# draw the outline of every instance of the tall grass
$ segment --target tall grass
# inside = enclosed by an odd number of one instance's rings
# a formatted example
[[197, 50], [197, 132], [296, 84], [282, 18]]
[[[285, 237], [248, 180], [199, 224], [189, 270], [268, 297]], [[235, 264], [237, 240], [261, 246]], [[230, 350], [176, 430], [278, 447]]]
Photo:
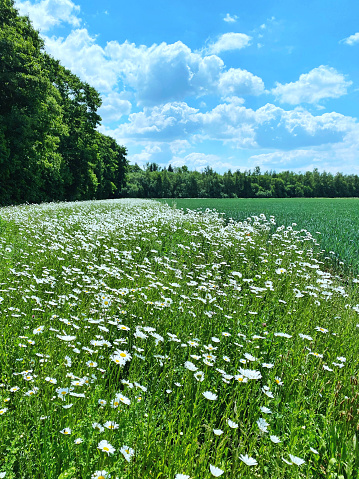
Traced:
[[0, 477], [61, 479], [70, 478], [163, 478], [170, 479], [223, 477], [228, 478], [358, 478], [359, 458], [356, 437], [359, 426], [359, 392], [358, 381], [359, 331], [357, 278], [344, 285], [340, 277], [324, 269], [321, 247], [307, 230], [274, 226], [275, 220], [264, 216], [241, 222], [225, 221], [215, 213], [182, 212], [152, 201], [124, 200], [3, 208], [0, 213], [7, 225], [0, 236], [0, 313], [2, 332], [0, 359]]
[[317, 239], [328, 256], [337, 269], [343, 269], [350, 273], [359, 273], [359, 198], [296, 198], [276, 199], [272, 198], [260, 199], [207, 199], [198, 198], [194, 199], [177, 199], [161, 200], [171, 205], [175, 204], [177, 208], [190, 209], [204, 211], [208, 208], [217, 210], [227, 218], [232, 218], [236, 221], [242, 221], [249, 217], [263, 213], [268, 216], [275, 215], [278, 224], [290, 225], [294, 222], [301, 228], [305, 228], [313, 234]]

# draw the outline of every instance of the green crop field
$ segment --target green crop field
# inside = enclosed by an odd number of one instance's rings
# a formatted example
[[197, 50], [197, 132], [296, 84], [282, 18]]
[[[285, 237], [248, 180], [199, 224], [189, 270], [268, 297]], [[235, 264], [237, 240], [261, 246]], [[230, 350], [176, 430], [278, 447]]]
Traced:
[[323, 248], [337, 264], [339, 268], [344, 261], [346, 271], [359, 272], [359, 198], [300, 198], [278, 199], [210, 199], [196, 198], [194, 199], [175, 199], [161, 200], [171, 205], [175, 204], [177, 208], [192, 209], [203, 211], [207, 208], [216, 210], [224, 214], [227, 219], [232, 218], [236, 221], [242, 221], [251, 216], [263, 213], [267, 216], [275, 215], [277, 225], [290, 226], [294, 221], [298, 228], [304, 228], [311, 232], [318, 240]]
[[[298, 222], [298, 226], [278, 227], [263, 215], [245, 222], [226, 221], [217, 213], [184, 212], [154, 200], [110, 200], [21, 206], [0, 209], [0, 328], [0, 478], [11, 479], [208, 479], [219, 477], [227, 479], [359, 479], [359, 309], [358, 278], [328, 271], [317, 239], [301, 227], [306, 215], [287, 212], [288, 222]], [[222, 203], [232, 207], [231, 215], [243, 219], [239, 201]], [[332, 219], [327, 209], [327, 233]], [[355, 205], [353, 201], [337, 202], [342, 205]], [[220, 210], [222, 202], [210, 203]], [[246, 214], [258, 213], [254, 206]], [[337, 214], [338, 225], [345, 218]]]

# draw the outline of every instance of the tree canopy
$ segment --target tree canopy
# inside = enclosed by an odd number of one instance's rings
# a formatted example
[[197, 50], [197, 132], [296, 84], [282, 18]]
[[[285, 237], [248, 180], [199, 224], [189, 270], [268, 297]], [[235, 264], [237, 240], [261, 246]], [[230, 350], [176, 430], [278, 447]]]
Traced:
[[325, 172], [320, 173], [317, 169], [303, 173], [266, 171], [262, 173], [258, 166], [253, 170], [238, 171], [233, 172], [229, 170], [222, 175], [217, 173], [209, 166], [201, 172], [188, 170], [187, 166], [162, 168], [158, 165], [149, 162], [143, 170], [137, 164], [129, 166], [126, 183], [122, 190], [122, 196], [149, 198], [158, 198], [165, 197], [174, 198], [178, 197], [231, 198], [241, 197], [245, 198], [266, 197], [270, 198], [303, 197], [359, 197], [359, 177], [355, 175], [345, 175], [341, 173], [333, 174]]
[[115, 140], [98, 132], [97, 128], [101, 120], [96, 110], [102, 105], [100, 95], [95, 89], [68, 70], [45, 52], [43, 41], [27, 17], [20, 16], [14, 6], [13, 0], [0, 0], [0, 204], [60, 200], [99, 199], [119, 196], [124, 182], [127, 163], [126, 148], [117, 144]]

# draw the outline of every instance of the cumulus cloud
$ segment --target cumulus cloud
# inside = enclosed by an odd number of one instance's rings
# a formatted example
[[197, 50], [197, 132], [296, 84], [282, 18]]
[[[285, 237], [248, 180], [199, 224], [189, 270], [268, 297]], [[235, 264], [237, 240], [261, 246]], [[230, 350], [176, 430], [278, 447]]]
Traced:
[[209, 53], [218, 54], [225, 51], [238, 50], [250, 45], [251, 37], [245, 34], [241, 33], [236, 33], [230, 32], [232, 33], [227, 33], [220, 36], [216, 42], [209, 45], [208, 49]]
[[228, 13], [227, 12], [226, 17], [223, 18], [224, 21], [228, 23], [235, 23], [237, 21], [238, 17], [236, 15], [232, 15], [232, 16]]
[[235, 96], [232, 101], [228, 98], [226, 103], [221, 103], [214, 108], [204, 113], [190, 106], [184, 102], [176, 102], [150, 108], [146, 107], [140, 112], [130, 114], [128, 122], [107, 133], [112, 135], [120, 142], [135, 142], [150, 143], [173, 142], [185, 139], [192, 145], [197, 145], [207, 140], [216, 141], [229, 145], [235, 148], [265, 148], [286, 150], [337, 143], [342, 141], [348, 134], [356, 129], [358, 125], [355, 119], [333, 112], [320, 115], [314, 115], [302, 108], [287, 111], [272, 104], [268, 104], [256, 110], [245, 107]]
[[42, 0], [34, 4], [27, 0], [23, 1], [17, 0], [15, 2], [15, 6], [19, 11], [20, 15], [28, 15], [33, 23], [34, 27], [42, 32], [46, 32], [52, 27], [56, 26], [62, 23], [67, 23], [75, 27], [79, 26], [82, 20], [77, 16], [81, 8], [70, 0]]
[[263, 81], [260, 77], [254, 75], [246, 70], [231, 68], [229, 70], [221, 74], [218, 85], [219, 90], [222, 95], [232, 95], [236, 96], [247, 95], [259, 95], [264, 93], [265, 89]]
[[250, 156], [248, 160], [248, 167], [253, 167], [257, 165], [265, 169], [269, 169], [299, 171], [311, 171], [315, 168], [336, 174], [338, 171], [348, 174], [359, 174], [359, 166], [357, 161], [359, 154], [359, 128], [357, 124], [353, 129], [346, 134], [340, 142], [332, 144], [330, 149], [326, 148], [322, 145], [305, 148], [295, 148], [289, 151], [278, 149], [270, 153], [263, 153]]
[[198, 115], [198, 110], [188, 106], [185, 102], [175, 102], [151, 108], [146, 107], [140, 112], [130, 114], [127, 123], [118, 126], [112, 133], [116, 139], [123, 138], [133, 140], [141, 141], [164, 142], [162, 141], [170, 142], [187, 138], [197, 133], [200, 128]]
[[322, 65], [300, 76], [298, 81], [285, 84], [276, 83], [276, 87], [271, 90], [271, 91], [281, 103], [287, 103], [292, 105], [296, 105], [302, 103], [308, 103], [317, 104], [321, 100], [327, 98], [338, 98], [347, 93], [347, 88], [353, 83], [346, 80], [344, 75], [340, 73], [335, 69], [328, 66]]
[[116, 42], [110, 42], [106, 48], [106, 53], [115, 61], [119, 62], [122, 69], [121, 73], [129, 85], [136, 90], [137, 98], [140, 104], [147, 105], [157, 104], [175, 100], [181, 100], [187, 96], [206, 94], [214, 89], [224, 66], [223, 60], [214, 55], [205, 56], [192, 52], [188, 46], [179, 41], [173, 44], [163, 43], [149, 47], [142, 46], [137, 48], [134, 44], [120, 44]]
[[216, 171], [220, 171], [226, 168], [228, 169], [232, 167], [232, 164], [228, 162], [224, 162], [218, 155], [210, 154], [206, 154], [198, 152], [192, 152], [183, 157], [179, 157], [175, 156], [171, 161], [171, 165], [175, 167], [179, 167], [186, 166], [191, 170], [203, 171], [206, 166], [210, 166]]
[[173, 44], [163, 43], [159, 45], [145, 46], [137, 46], [133, 43], [125, 42], [121, 44], [116, 41], [111, 41], [103, 48], [96, 43], [96, 37], [91, 36], [86, 29], [78, 29], [73, 31], [65, 38], [46, 37], [46, 47], [49, 52], [75, 73], [103, 92], [110, 92], [115, 88], [125, 87], [133, 92], [138, 104], [144, 106], [151, 106], [165, 104], [169, 102], [180, 101], [192, 96], [198, 97], [210, 94], [219, 94], [223, 96], [235, 96], [258, 95], [264, 92], [264, 85], [262, 79], [245, 70], [237, 69], [224, 70], [224, 61], [216, 55], [203, 55], [199, 53], [192, 52], [190, 48], [179, 41]]
[[102, 47], [96, 44], [96, 37], [92, 36], [88, 33], [87, 28], [73, 30], [66, 38], [58, 37], [45, 37], [45, 42], [46, 50], [56, 58], [60, 60], [62, 64], [80, 77], [102, 92], [108, 92], [112, 91], [114, 87], [118, 85], [118, 74], [115, 66], [106, 55]]
[[356, 33], [342, 40], [341, 39], [341, 43], [344, 43], [348, 45], [352, 46], [357, 43], [359, 43], [359, 32]]
[[111, 41], [103, 48], [96, 43], [96, 37], [91, 36], [85, 28], [72, 31], [66, 39], [53, 37], [45, 39], [47, 50], [75, 73], [101, 91], [109, 92], [115, 87], [120, 88], [124, 86], [134, 92], [137, 102], [141, 105], [150, 106], [183, 99], [187, 96], [201, 96], [215, 91], [224, 65], [223, 61], [216, 55], [209, 55], [203, 56], [199, 53], [193, 53], [189, 47], [179, 41], [173, 44], [163, 43], [149, 47], [142, 45], [137, 47], [134, 43]]
[[102, 106], [99, 108], [98, 113], [101, 117], [104, 122], [114, 122], [118, 121], [125, 115], [129, 115], [131, 111], [132, 106], [130, 101], [122, 97], [125, 96], [114, 91], [106, 95], [102, 95]]

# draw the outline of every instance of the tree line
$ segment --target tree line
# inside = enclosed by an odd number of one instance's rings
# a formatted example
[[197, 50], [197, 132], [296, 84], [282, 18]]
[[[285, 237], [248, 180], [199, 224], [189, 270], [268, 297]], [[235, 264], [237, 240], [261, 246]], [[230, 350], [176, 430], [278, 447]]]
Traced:
[[255, 167], [253, 171], [249, 170], [233, 172], [229, 170], [222, 175], [215, 172], [209, 165], [201, 172], [188, 170], [187, 166], [162, 168], [155, 163], [148, 163], [143, 170], [137, 164], [129, 166], [125, 184], [122, 190], [122, 197], [159, 198], [163, 197], [176, 198], [192, 197], [231, 198], [241, 197], [248, 198], [327, 197], [359, 197], [359, 177], [353, 174], [345, 175], [341, 173], [333, 174], [325, 172], [320, 172], [316, 169], [302, 173], [296, 173], [288, 171], [277, 173], [273, 171], [261, 172], [259, 167]]
[[10, 204], [62, 200], [98, 199], [118, 197], [124, 183], [127, 164], [126, 148], [117, 144], [115, 140], [96, 131], [101, 119], [97, 112], [102, 103], [99, 93], [45, 52], [43, 41], [27, 17], [20, 16], [14, 6], [13, 0], [0, 0], [0, 205]]

